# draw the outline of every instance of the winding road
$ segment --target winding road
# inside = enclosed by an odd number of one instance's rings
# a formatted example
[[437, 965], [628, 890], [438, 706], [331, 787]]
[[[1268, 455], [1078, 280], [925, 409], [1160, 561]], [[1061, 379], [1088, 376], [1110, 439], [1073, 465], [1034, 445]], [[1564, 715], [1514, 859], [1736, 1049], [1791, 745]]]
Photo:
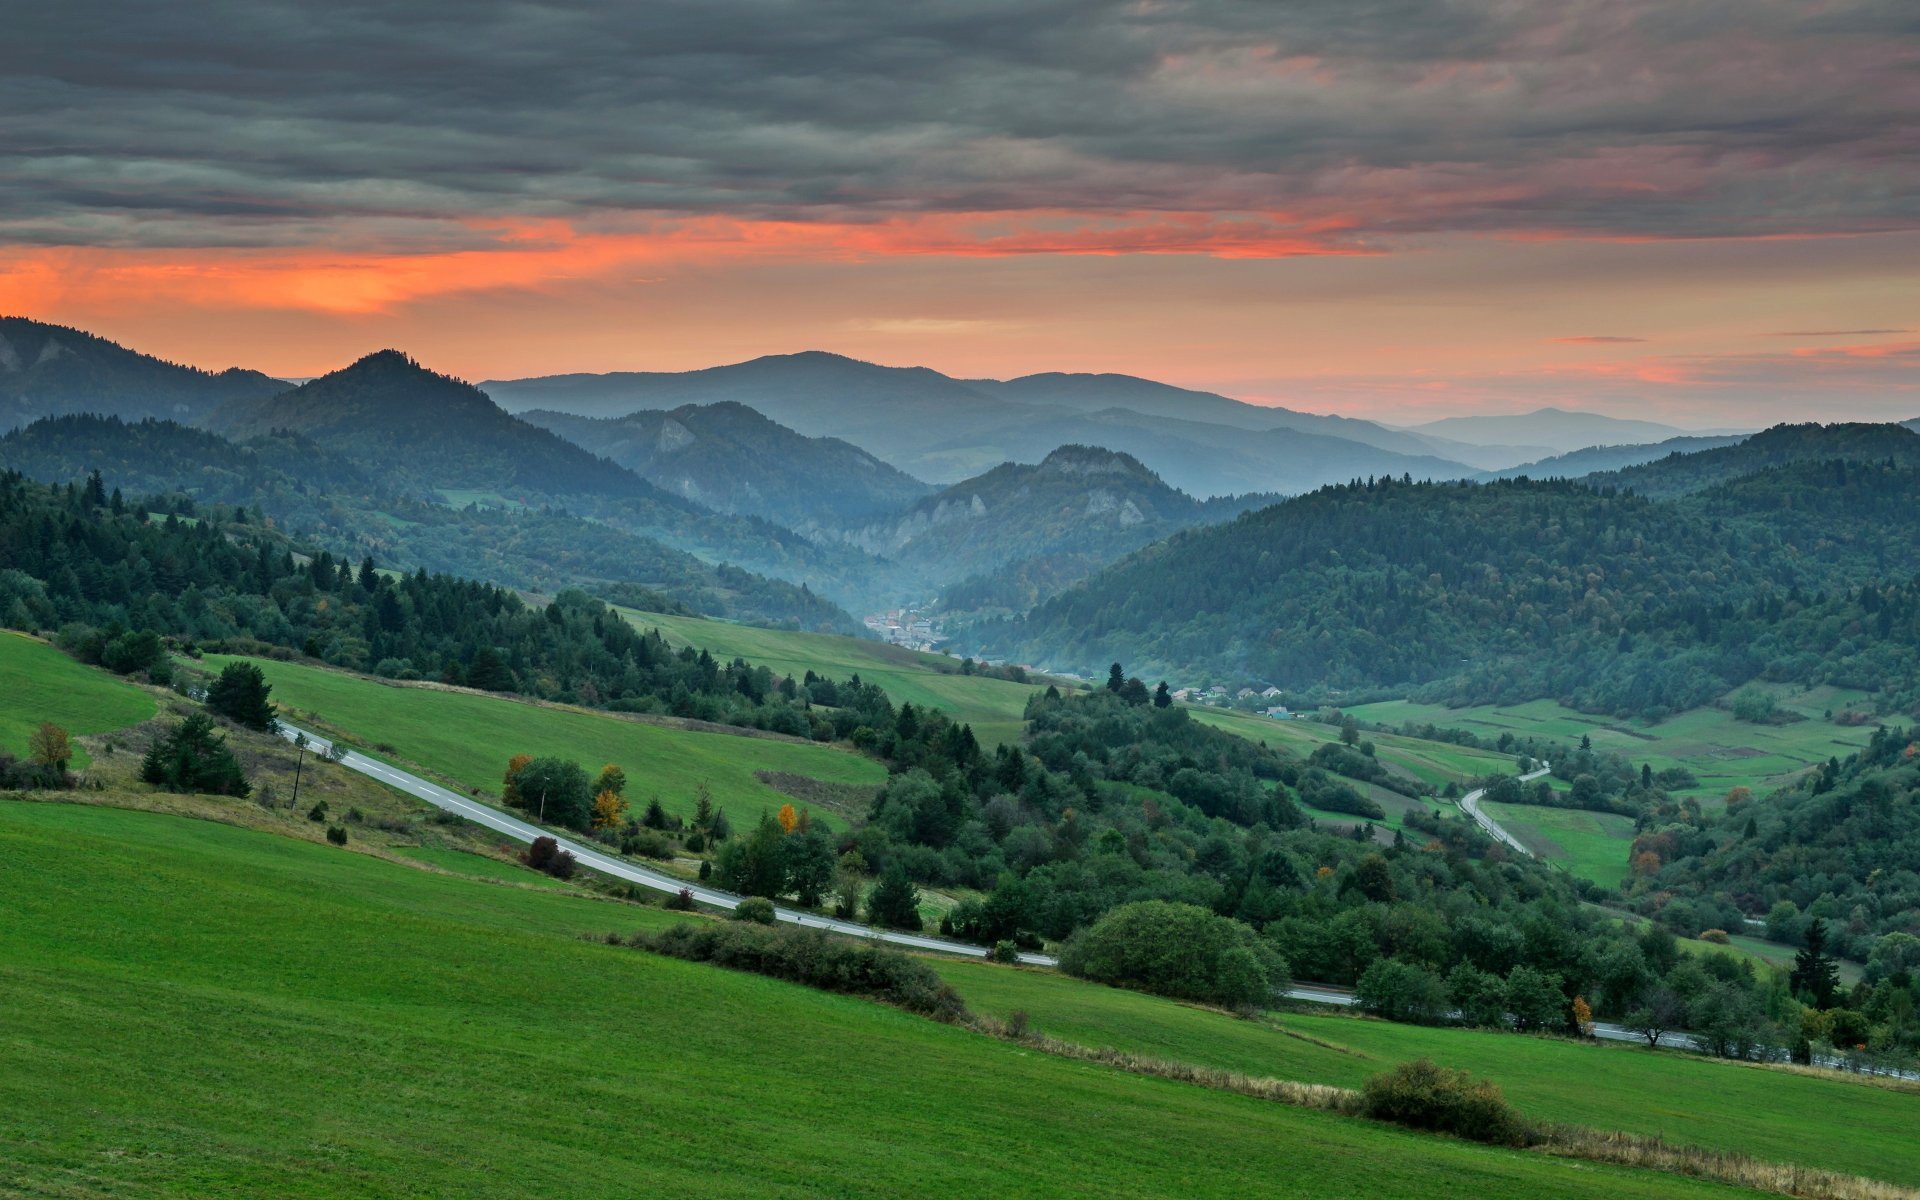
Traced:
[[[634, 864], [557, 833], [529, 824], [490, 806], [465, 797], [377, 759], [347, 749], [338, 764], [525, 844], [541, 836], [551, 837], [582, 866], [615, 878], [654, 890], [671, 893], [687, 890], [697, 902], [731, 911], [744, 898]], [[777, 906], [776, 917], [781, 921], [853, 936], [871, 938], [910, 949], [935, 951], [984, 959], [989, 951], [982, 947], [914, 933], [884, 929]], [[309, 748], [324, 756], [332, 750], [331, 740], [281, 721], [278, 732], [289, 741], [304, 737]], [[1055, 966], [1058, 960], [1045, 954], [1021, 953], [1019, 961], [1032, 965]]]
[[[1460, 799], [1459, 806], [1492, 837], [1523, 855], [1532, 857], [1533, 853], [1523, 845], [1480, 808], [1480, 802], [1486, 791], [1485, 787], [1472, 791]], [[1520, 776], [1519, 781], [1525, 784], [1550, 774], [1550, 764], [1546, 764], [1532, 772]]]
[[[541, 835], [552, 837], [584, 867], [643, 887], [673, 894], [686, 889], [699, 903], [731, 911], [743, 897], [688, 881], [616, 858], [572, 839], [535, 826], [386, 763], [347, 749], [338, 764], [515, 840], [528, 844]], [[896, 930], [885, 929], [775, 906], [777, 920], [850, 936], [869, 938], [913, 950], [940, 952], [983, 960], [989, 952], [980, 946]], [[1351, 992], [1333, 986], [1300, 983], [1289, 986], [1281, 994], [1290, 999], [1348, 1008], [1356, 1002]], [[1494, 836], [1523, 853], [1529, 853], [1476, 807], [1483, 789], [1464, 796], [1460, 805]], [[308, 748], [323, 756], [333, 750], [331, 740], [281, 721], [277, 731], [289, 742], [304, 738]], [[1593, 1037], [1612, 1041], [1645, 1042], [1642, 1036], [1617, 1025], [1594, 1023]], [[1682, 1032], [1662, 1034], [1659, 1044], [1664, 1047], [1699, 1049], [1693, 1038]], [[1018, 960], [1024, 964], [1055, 967], [1058, 959], [1045, 954], [1021, 953]], [[1543, 768], [1520, 778], [1528, 782], [1549, 773]], [[1912, 1073], [1888, 1072], [1912, 1078]], [[1843, 1066], [1823, 1060], [1821, 1065]]]

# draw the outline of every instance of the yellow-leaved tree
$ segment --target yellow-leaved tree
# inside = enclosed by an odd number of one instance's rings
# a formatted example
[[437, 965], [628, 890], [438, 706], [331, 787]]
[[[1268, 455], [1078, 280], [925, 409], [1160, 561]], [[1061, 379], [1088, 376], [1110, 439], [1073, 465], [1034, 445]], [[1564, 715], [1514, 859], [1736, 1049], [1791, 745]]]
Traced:
[[789, 834], [793, 833], [798, 824], [798, 816], [793, 805], [789, 803], [783, 805], [776, 814], [776, 818], [783, 832]]
[[1594, 1029], [1591, 1006], [1583, 996], [1576, 996], [1572, 1002], [1572, 1015], [1576, 1029], [1581, 1036], [1592, 1036]]
[[599, 791], [594, 800], [592, 819], [592, 827], [596, 830], [617, 828], [623, 824], [627, 808], [626, 801], [616, 792], [610, 789]]
[[72, 754], [69, 734], [65, 729], [51, 722], [42, 722], [29, 737], [29, 752], [31, 760], [37, 765], [58, 770], [64, 770]]
[[521, 798], [518, 782], [519, 775], [533, 760], [532, 756], [527, 754], [517, 754], [510, 758], [503, 779], [502, 800], [509, 805], [519, 805]]

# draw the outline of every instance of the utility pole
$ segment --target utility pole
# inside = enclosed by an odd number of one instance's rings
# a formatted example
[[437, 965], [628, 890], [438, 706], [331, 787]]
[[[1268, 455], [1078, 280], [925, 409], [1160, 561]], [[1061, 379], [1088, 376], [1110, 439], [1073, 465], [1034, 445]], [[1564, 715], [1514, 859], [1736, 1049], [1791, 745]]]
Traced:
[[290, 804], [293, 809], [297, 811], [298, 801], [298, 792], [300, 783], [305, 751], [309, 742], [304, 733], [299, 733], [294, 740], [298, 752], [296, 764], [296, 777], [294, 783], [292, 798]]

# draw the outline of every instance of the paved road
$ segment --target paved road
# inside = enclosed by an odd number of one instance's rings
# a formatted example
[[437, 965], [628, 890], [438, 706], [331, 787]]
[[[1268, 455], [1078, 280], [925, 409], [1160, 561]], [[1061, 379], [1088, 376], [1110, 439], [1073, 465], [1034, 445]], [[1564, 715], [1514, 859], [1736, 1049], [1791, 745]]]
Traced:
[[[349, 750], [339, 764], [520, 842], [529, 843], [539, 836], [553, 836], [561, 848], [573, 854], [581, 866], [649, 889], [672, 893], [685, 889], [704, 905], [731, 910], [741, 902], [740, 896], [639, 866], [567, 837], [526, 823], [490, 806], [462, 796], [391, 765]], [[776, 906], [778, 920], [853, 936], [873, 938], [910, 949], [936, 951], [983, 959], [988, 952], [983, 947], [922, 935], [883, 929]], [[311, 748], [322, 755], [331, 749], [330, 740], [282, 722], [279, 733], [289, 741], [303, 735]], [[1058, 962], [1049, 955], [1022, 953], [1019, 960], [1032, 965], [1055, 966]]]
[[[1474, 790], [1460, 799], [1459, 806], [1491, 836], [1523, 855], [1533, 857], [1532, 853], [1493, 819], [1481, 810], [1480, 801], [1485, 793], [1485, 788]], [[1549, 774], [1551, 767], [1547, 765], [1519, 777], [1522, 783], [1533, 781]]]

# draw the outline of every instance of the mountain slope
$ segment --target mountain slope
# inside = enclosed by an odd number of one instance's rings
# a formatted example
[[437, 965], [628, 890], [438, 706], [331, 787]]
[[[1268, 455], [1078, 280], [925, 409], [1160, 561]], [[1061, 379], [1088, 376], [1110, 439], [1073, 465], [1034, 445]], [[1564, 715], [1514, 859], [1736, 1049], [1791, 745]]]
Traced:
[[987, 571], [1017, 560], [1041, 558], [1080, 562], [1090, 569], [1202, 519], [1203, 505], [1166, 485], [1135, 458], [1102, 449], [1072, 445], [1059, 447], [1034, 466], [1010, 463], [922, 499], [899, 514], [854, 530], [847, 538], [869, 552], [915, 566], [939, 584]]
[[724, 513], [749, 513], [808, 533], [837, 529], [900, 509], [925, 495], [931, 488], [839, 438], [806, 438], [737, 402], [683, 406], [669, 411], [647, 410], [616, 418], [592, 418], [546, 410], [528, 410], [521, 418], [628, 468], [660, 487]]
[[429, 488], [521, 488], [552, 496], [587, 493], [605, 496], [654, 496], [656, 490], [626, 470], [504, 412], [481, 391], [457, 379], [428, 370], [398, 351], [386, 350], [366, 356], [351, 365], [274, 396], [229, 402], [206, 419], [208, 427], [239, 440], [287, 429]]
[[[1627, 712], [1687, 708], [1765, 672], [1775, 679], [1857, 679], [1865, 686], [1896, 689], [1901, 675], [1843, 636], [1870, 603], [1839, 590], [1920, 570], [1920, 464], [1887, 465], [1883, 448], [1840, 480], [1827, 462], [1791, 463], [1690, 499], [1670, 501], [1570, 482], [1504, 481], [1484, 485], [1380, 483], [1327, 489], [1147, 547], [1017, 621], [982, 626], [962, 649], [1086, 672], [1118, 659], [1141, 671], [1266, 681], [1320, 697], [1371, 689], [1474, 704], [1552, 697], [1589, 710]], [[1854, 442], [1850, 426], [1825, 431], [1832, 458]]]
[[[1386, 474], [1446, 477], [1469, 475], [1475, 468], [1434, 455], [1430, 441], [1359, 422], [1290, 413], [1122, 376], [1041, 376], [1007, 383], [956, 380], [925, 368], [883, 367], [825, 353], [809, 352], [681, 373], [632, 373], [489, 382], [481, 385], [510, 411], [540, 408], [596, 416], [735, 401], [807, 436], [843, 438], [917, 478], [950, 485], [1008, 461], [1036, 461], [1064, 443], [1094, 445], [1131, 454], [1176, 487], [1202, 497], [1255, 491], [1297, 493], [1337, 480]], [[1406, 447], [1397, 451], [1335, 435], [1336, 430]], [[1207, 415], [1197, 419], [1175, 416], [1191, 404]]]
[[1920, 465], [1920, 433], [1892, 424], [1849, 423], [1830, 425], [1807, 424], [1775, 426], [1729, 446], [1695, 453], [1677, 454], [1629, 468], [1587, 475], [1588, 484], [1628, 489], [1653, 497], [1667, 497], [1699, 492], [1730, 481], [1788, 464], [1834, 460], [1867, 461], [1889, 458], [1902, 465]]
[[1622, 419], [1594, 413], [1577, 412], [1548, 407], [1525, 414], [1506, 416], [1487, 415], [1451, 417], [1411, 427], [1413, 432], [1471, 442], [1540, 445], [1564, 454], [1590, 446], [1654, 443], [1692, 432], [1653, 422]]
[[217, 374], [179, 365], [132, 351], [93, 334], [16, 317], [0, 317], [0, 429], [20, 426], [44, 416], [93, 413], [137, 419], [154, 416], [192, 422], [225, 402], [267, 396], [285, 389], [286, 384], [259, 373], [235, 368]]
[[213, 514], [254, 507], [288, 534], [309, 538], [348, 560], [371, 556], [383, 565], [490, 580], [509, 587], [551, 592], [570, 586], [638, 585], [691, 610], [756, 623], [856, 633], [860, 625], [833, 603], [788, 581], [702, 560], [658, 540], [545, 509], [458, 510], [419, 499], [302, 436], [284, 431], [237, 445], [210, 432], [161, 421], [122, 422], [117, 419], [80, 416], [44, 420], [0, 438], [0, 465], [48, 483], [68, 483], [98, 469], [108, 490], [186, 496], [192, 505], [164, 501], [168, 509]]
[[1674, 454], [1691, 454], [1737, 444], [1746, 439], [1739, 435], [1712, 437], [1675, 437], [1658, 443], [1635, 445], [1598, 445], [1483, 474], [1475, 478], [1482, 480], [1517, 478], [1523, 476], [1534, 478], [1581, 478], [1601, 472], [1614, 471], [1655, 461]]

